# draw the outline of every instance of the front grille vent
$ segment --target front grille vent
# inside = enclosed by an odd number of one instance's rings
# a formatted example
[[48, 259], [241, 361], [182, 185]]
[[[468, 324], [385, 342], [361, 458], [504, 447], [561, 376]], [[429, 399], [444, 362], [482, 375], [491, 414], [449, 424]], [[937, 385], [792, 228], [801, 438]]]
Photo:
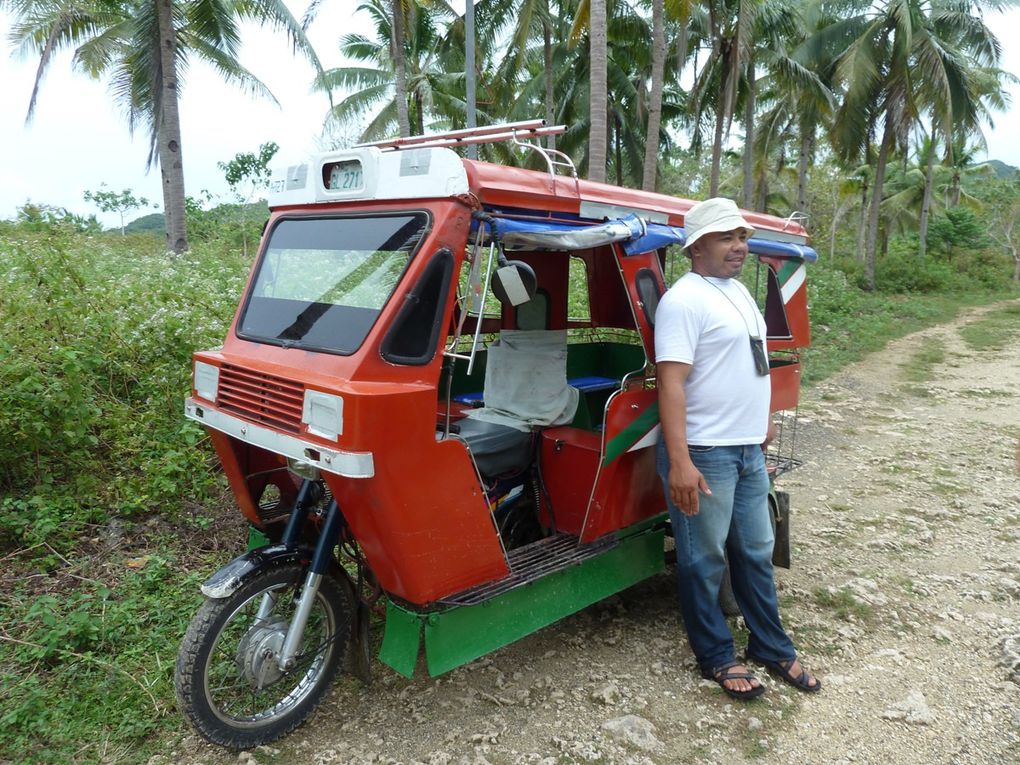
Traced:
[[302, 385], [294, 381], [225, 364], [220, 369], [217, 403], [222, 409], [236, 413], [250, 420], [291, 433], [300, 433], [303, 406], [304, 390]]

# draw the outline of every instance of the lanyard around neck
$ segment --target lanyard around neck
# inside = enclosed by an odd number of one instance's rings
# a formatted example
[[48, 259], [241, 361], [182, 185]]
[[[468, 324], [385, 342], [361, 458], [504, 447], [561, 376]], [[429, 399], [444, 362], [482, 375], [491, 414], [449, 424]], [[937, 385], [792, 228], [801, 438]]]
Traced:
[[[698, 274], [705, 282], [715, 288], [738, 313], [748, 333], [750, 348], [756, 372], [759, 376], [766, 376], [770, 374], [770, 367], [763, 340], [759, 335], [752, 332], [743, 313], [733, 300], [717, 285], [702, 275]], [[757, 326], [757, 307], [746, 293], [742, 293], [745, 299], [752, 307], [755, 320]]]
[[[728, 303], [736, 310], [747, 330], [749, 337], [755, 340], [761, 340], [760, 334], [751, 330], [745, 315], [736, 303], [717, 285], [700, 273], [696, 274], [721, 294]], [[749, 304], [753, 310], [752, 316], [756, 317], [757, 311], [757, 307], [746, 294], [742, 293], [744, 298]]]

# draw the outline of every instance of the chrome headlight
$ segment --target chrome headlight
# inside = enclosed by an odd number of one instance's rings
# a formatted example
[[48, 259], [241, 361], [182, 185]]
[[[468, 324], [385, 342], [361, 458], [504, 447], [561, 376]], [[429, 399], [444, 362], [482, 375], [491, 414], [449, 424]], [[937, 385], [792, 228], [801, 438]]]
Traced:
[[196, 361], [194, 367], [194, 379], [193, 379], [196, 395], [211, 402], [216, 402], [218, 391], [219, 368], [213, 365], [200, 361]]

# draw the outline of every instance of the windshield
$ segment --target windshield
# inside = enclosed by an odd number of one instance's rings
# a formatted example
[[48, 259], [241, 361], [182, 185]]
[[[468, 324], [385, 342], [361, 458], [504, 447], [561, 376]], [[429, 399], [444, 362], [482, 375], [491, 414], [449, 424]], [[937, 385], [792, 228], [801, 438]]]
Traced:
[[395, 287], [410, 258], [427, 231], [429, 219], [425, 212], [362, 217], [282, 219], [273, 229], [237, 330], [242, 337], [280, 344], [350, 354], [360, 346]]

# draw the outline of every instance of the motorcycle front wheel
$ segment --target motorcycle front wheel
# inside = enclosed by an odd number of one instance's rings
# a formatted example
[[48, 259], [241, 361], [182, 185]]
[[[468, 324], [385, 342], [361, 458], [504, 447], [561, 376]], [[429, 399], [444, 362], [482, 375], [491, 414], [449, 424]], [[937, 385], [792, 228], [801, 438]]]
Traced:
[[350, 639], [354, 605], [349, 589], [334, 576], [323, 576], [296, 658], [294, 667], [281, 672], [277, 660], [305, 580], [306, 570], [297, 564], [286, 564], [260, 573], [227, 598], [207, 600], [192, 619], [178, 654], [175, 678], [177, 695], [181, 708], [199, 733], [208, 740], [233, 750], [247, 749], [276, 740], [294, 729], [310, 716], [335, 678]]

